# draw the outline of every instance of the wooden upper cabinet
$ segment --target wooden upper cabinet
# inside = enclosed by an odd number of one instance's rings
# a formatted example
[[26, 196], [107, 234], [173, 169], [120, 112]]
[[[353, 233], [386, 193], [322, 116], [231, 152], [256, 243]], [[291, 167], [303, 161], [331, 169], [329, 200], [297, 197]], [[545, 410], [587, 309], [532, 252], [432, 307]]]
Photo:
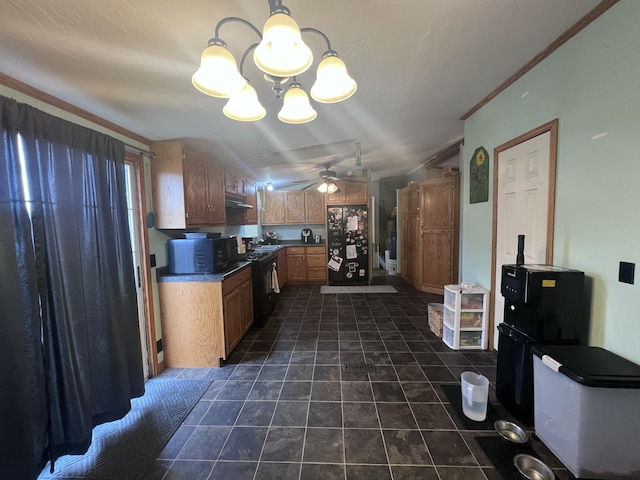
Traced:
[[326, 220], [325, 194], [321, 193], [314, 189], [315, 190], [308, 190], [304, 191], [305, 197], [305, 217], [306, 223], [313, 224], [324, 224]]
[[283, 192], [265, 192], [264, 194], [261, 215], [261, 224], [266, 225], [280, 225], [285, 224], [285, 197]]
[[325, 200], [324, 195], [316, 190], [294, 190], [296, 191], [274, 192], [266, 192], [264, 196], [264, 200], [262, 208], [262, 224], [324, 224], [325, 220]]
[[225, 221], [223, 171], [208, 158], [199, 152], [186, 146], [182, 141], [154, 142], [151, 147], [157, 156], [151, 161], [152, 187], [157, 229], [180, 229], [205, 226], [224, 225]]
[[336, 180], [335, 182], [339, 188], [339, 190], [332, 194], [328, 193], [326, 199], [326, 204], [368, 204], [368, 184], [366, 181], [344, 180]]
[[288, 224], [299, 224], [305, 222], [305, 192], [301, 190], [296, 191], [289, 191], [285, 192], [285, 222]]
[[252, 206], [254, 208], [246, 208], [246, 225], [257, 225], [258, 221], [257, 191], [256, 183], [246, 182], [246, 203]]
[[224, 182], [225, 192], [228, 194], [239, 197], [246, 197], [247, 193], [247, 179], [241, 175], [231, 170], [224, 170]]

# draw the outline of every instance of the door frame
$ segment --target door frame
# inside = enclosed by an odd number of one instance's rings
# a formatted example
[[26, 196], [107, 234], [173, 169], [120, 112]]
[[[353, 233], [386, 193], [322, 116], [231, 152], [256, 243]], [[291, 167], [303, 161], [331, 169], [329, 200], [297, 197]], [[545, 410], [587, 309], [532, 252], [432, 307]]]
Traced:
[[133, 171], [135, 175], [136, 188], [137, 196], [134, 201], [138, 218], [138, 224], [140, 229], [139, 234], [141, 241], [141, 245], [139, 245], [143, 293], [147, 342], [146, 340], [149, 372], [149, 378], [159, 375], [160, 371], [156, 349], [156, 337], [155, 318], [153, 304], [153, 300], [149, 242], [148, 231], [146, 227], [147, 223], [146, 206], [146, 197], [144, 169], [144, 156], [125, 150], [125, 161], [133, 166]]
[[[497, 228], [498, 196], [499, 156], [502, 152], [547, 132], [550, 132], [548, 195], [546, 253], [545, 263], [551, 264], [553, 259], [553, 246], [555, 210], [556, 176], [558, 133], [558, 118], [533, 129], [505, 143], [494, 148], [493, 189], [492, 233], [491, 278], [491, 286], [495, 285], [497, 272], [495, 267], [497, 242]], [[494, 314], [495, 302], [493, 293], [490, 297], [489, 314], [489, 348], [494, 349]]]

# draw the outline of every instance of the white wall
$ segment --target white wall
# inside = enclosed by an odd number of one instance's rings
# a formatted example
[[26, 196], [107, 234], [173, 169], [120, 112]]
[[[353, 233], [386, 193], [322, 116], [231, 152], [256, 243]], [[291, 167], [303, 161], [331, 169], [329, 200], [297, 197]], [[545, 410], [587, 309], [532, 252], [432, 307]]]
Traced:
[[489, 153], [493, 169], [493, 148], [558, 117], [559, 129], [554, 251], [554, 264], [583, 270], [592, 284], [590, 344], [600, 346], [640, 363], [640, 313], [636, 301], [640, 296], [640, 270], [634, 285], [617, 282], [619, 261], [640, 263], [640, 27], [640, 1], [622, 0], [523, 77], [465, 121], [465, 146], [461, 164], [463, 183], [461, 239], [461, 279], [490, 287], [492, 218], [491, 184], [489, 202], [469, 205], [469, 159], [476, 147], [484, 146]]

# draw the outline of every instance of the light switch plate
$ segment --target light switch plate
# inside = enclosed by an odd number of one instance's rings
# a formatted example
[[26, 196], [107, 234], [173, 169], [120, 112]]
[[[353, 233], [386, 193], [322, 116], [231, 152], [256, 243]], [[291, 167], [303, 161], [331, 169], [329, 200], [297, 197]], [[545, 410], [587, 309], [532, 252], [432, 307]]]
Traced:
[[619, 282], [631, 284], [634, 284], [635, 267], [635, 263], [623, 262], [621, 261], [619, 265]]

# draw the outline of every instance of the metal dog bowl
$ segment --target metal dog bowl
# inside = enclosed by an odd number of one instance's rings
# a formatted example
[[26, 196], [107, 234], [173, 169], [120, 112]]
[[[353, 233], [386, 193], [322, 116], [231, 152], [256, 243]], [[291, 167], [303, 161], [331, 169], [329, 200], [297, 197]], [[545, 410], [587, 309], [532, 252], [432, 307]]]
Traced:
[[555, 476], [553, 472], [545, 463], [533, 456], [525, 454], [519, 454], [514, 457], [513, 462], [520, 473], [526, 478], [530, 480], [554, 480]]
[[516, 424], [515, 423], [503, 420], [497, 420], [494, 424], [495, 430], [505, 439], [511, 442], [516, 443], [526, 443], [528, 440], [528, 435], [525, 430]]

